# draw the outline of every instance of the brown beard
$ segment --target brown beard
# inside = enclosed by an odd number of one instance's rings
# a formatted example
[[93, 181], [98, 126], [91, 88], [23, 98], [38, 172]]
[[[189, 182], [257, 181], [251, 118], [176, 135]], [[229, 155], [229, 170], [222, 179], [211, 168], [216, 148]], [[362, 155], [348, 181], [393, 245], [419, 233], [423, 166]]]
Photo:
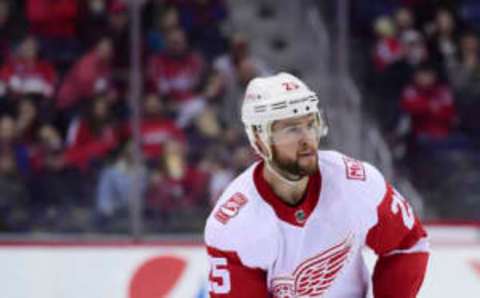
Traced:
[[301, 165], [299, 162], [300, 157], [297, 153], [296, 160], [286, 160], [279, 158], [278, 152], [276, 146], [272, 144], [272, 160], [278, 169], [289, 174], [293, 176], [301, 177], [314, 175], [318, 170], [318, 157], [315, 153], [315, 162], [307, 165]]

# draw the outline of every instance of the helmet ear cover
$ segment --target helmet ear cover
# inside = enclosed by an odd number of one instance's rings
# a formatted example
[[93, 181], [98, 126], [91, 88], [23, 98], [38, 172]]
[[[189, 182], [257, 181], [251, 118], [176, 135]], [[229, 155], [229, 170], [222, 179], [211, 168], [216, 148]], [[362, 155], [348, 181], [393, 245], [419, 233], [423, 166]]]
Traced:
[[[270, 133], [268, 133], [271, 129], [271, 123], [252, 125], [250, 127], [246, 127], [246, 131], [251, 145], [257, 153], [265, 160], [270, 161], [272, 157], [271, 142], [270, 137]], [[259, 142], [262, 142], [263, 147], [259, 145]]]

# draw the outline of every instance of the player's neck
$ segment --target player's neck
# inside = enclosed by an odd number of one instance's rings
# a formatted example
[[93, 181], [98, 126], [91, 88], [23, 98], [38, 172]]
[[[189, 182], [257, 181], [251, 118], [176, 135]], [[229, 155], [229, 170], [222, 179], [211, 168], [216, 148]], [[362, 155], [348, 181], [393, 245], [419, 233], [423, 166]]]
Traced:
[[263, 170], [263, 175], [265, 180], [270, 186], [273, 192], [283, 201], [288, 204], [293, 205], [297, 203], [303, 198], [307, 188], [309, 176], [303, 177], [297, 181], [290, 181], [283, 177], [270, 166], [265, 166]]

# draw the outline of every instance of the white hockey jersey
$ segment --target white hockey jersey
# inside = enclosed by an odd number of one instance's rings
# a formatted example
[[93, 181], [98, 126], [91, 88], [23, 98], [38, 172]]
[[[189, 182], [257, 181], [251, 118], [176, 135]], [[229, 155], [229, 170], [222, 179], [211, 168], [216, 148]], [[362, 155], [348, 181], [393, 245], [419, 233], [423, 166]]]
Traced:
[[[428, 257], [428, 245], [425, 232], [408, 203], [383, 177], [373, 166], [350, 158], [333, 151], [319, 151], [319, 172], [310, 177], [305, 195], [299, 204], [292, 206], [285, 203], [276, 196], [263, 178], [263, 162], [255, 163], [232, 182], [220, 198], [208, 219], [205, 230], [205, 241], [210, 261], [209, 290], [211, 297], [263, 297], [286, 298], [297, 297], [364, 298], [372, 285], [375, 297], [402, 298], [415, 297], [424, 278]], [[362, 257], [362, 250], [366, 245], [374, 250], [379, 256], [372, 278], [368, 272]]]

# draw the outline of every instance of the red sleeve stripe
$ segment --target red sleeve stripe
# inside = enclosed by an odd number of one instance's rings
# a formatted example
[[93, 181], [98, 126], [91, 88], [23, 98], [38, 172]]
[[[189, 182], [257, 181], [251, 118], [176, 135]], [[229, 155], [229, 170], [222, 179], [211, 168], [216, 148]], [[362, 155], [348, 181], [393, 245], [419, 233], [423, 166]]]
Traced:
[[[210, 269], [209, 279], [210, 285], [210, 289], [209, 293], [211, 298], [224, 298], [261, 297], [269, 297], [269, 294], [267, 284], [267, 272], [258, 268], [253, 268], [245, 266], [241, 261], [236, 251], [224, 251], [208, 246], [207, 247], [207, 251], [212, 265], [214, 262], [215, 258], [221, 258], [222, 264], [223, 265], [215, 267], [213, 264]], [[222, 291], [215, 291], [215, 288], [220, 288], [228, 288], [228, 290]], [[228, 283], [228, 287], [224, 286]]]

